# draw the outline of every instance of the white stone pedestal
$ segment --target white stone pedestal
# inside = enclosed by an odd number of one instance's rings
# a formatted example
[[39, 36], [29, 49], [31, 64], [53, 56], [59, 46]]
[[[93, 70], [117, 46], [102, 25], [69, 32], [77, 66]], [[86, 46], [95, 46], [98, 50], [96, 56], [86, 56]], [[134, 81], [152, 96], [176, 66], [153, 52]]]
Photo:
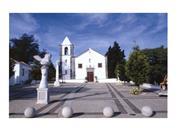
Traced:
[[37, 104], [48, 104], [49, 102], [49, 95], [48, 88], [37, 88]]
[[41, 68], [41, 72], [42, 76], [41, 81], [39, 87], [38, 89], [37, 87], [37, 104], [48, 104], [49, 103], [49, 99], [48, 84], [47, 80], [48, 70], [47, 72], [48, 68], [47, 66], [42, 66]]

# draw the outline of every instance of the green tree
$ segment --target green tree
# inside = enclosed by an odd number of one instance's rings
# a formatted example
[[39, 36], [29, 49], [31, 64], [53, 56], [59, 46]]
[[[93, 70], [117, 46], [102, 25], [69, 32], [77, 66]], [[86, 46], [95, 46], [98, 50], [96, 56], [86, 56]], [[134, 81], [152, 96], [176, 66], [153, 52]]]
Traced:
[[[16, 38], [10, 39], [10, 46], [9, 44], [10, 54], [9, 71], [10, 77], [13, 73], [13, 71], [14, 63], [10, 60], [13, 59], [18, 61], [22, 61], [26, 63], [31, 65], [32, 66], [32, 70], [31, 75], [32, 75], [32, 79], [39, 80], [41, 79], [41, 73], [40, 69], [41, 67], [40, 63], [36, 61], [33, 57], [35, 55], [40, 55], [41, 57], [45, 57], [44, 56], [47, 52], [44, 48], [42, 52], [41, 50], [40, 52], [39, 47], [37, 39], [36, 41], [33, 35], [23, 34], [20, 38]], [[48, 76], [48, 80], [52, 80], [55, 76], [55, 70], [54, 66], [51, 61], [51, 64], [49, 65]]]
[[[33, 62], [32, 68], [33, 66], [32, 71], [31, 75], [32, 73], [32, 79], [39, 80], [41, 79], [41, 66], [39, 62], [35, 60]], [[55, 75], [56, 71], [54, 66], [52, 62], [51, 61], [48, 67], [48, 81], [52, 81], [55, 77]], [[42, 51], [38, 54], [43, 58], [47, 52], [44, 48], [43, 51]]]
[[55, 76], [56, 70], [52, 62], [51, 62], [49, 66], [48, 73], [48, 81], [52, 81], [55, 80]]
[[41, 67], [38, 63], [37, 65], [35, 64], [32, 65], [31, 75], [33, 80], [40, 80], [41, 78], [41, 70], [40, 69]]
[[148, 78], [149, 82], [153, 84], [154, 83], [156, 82], [159, 83], [164, 79], [164, 77], [167, 73], [167, 48], [164, 48], [162, 45], [161, 47], [150, 49], [143, 49], [142, 51], [147, 57], [149, 64], [149, 71]]
[[120, 67], [124, 67], [126, 62], [124, 52], [124, 50], [121, 50], [121, 49], [118, 43], [115, 40], [113, 47], [110, 46], [108, 49], [108, 50], [105, 55], [107, 56], [107, 60], [108, 76], [110, 78], [115, 78], [116, 76], [116, 72], [115, 74], [116, 67], [118, 63], [121, 66], [117, 67], [118, 71], [119, 69], [118, 73], [119, 71], [119, 76], [120, 80], [125, 80], [126, 76], [125, 73], [125, 69]]
[[13, 60], [22, 61], [26, 63], [30, 63], [29, 64], [33, 62], [33, 55], [38, 54], [39, 54], [39, 46], [33, 35], [24, 34], [19, 38], [14, 38], [10, 39], [9, 52], [10, 53], [9, 56], [9, 77], [10, 77], [14, 74], [13, 70], [15, 61]]
[[123, 66], [120, 62], [119, 64], [117, 64], [114, 71], [115, 75], [118, 80], [125, 80], [125, 77], [121, 74], [125, 74], [125, 69], [124, 64]]
[[39, 46], [33, 35], [30, 35], [24, 34], [19, 38], [14, 38], [10, 40], [10, 58], [12, 58], [18, 61], [22, 61], [26, 63], [29, 63], [34, 61], [33, 56], [39, 54]]
[[126, 65], [126, 71], [128, 76], [131, 80], [135, 82], [136, 86], [138, 86], [143, 83], [148, 81], [148, 80], [149, 64], [147, 60], [147, 58], [145, 54], [138, 49], [140, 48], [135, 49], [134, 47], [134, 51], [130, 54], [129, 59]]

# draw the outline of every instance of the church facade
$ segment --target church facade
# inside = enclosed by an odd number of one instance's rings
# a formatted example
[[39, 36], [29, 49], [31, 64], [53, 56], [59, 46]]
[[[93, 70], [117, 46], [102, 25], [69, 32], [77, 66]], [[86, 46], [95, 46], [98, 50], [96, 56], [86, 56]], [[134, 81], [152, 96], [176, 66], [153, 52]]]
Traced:
[[62, 77], [64, 77], [61, 79], [68, 80], [72, 79], [81, 80], [86, 80], [89, 82], [93, 82], [98, 80], [107, 79], [107, 58], [101, 54], [90, 48], [85, 51], [79, 55], [78, 56], [74, 56], [74, 46], [71, 42], [68, 37], [65, 37], [65, 38], [60, 46], [60, 57]]

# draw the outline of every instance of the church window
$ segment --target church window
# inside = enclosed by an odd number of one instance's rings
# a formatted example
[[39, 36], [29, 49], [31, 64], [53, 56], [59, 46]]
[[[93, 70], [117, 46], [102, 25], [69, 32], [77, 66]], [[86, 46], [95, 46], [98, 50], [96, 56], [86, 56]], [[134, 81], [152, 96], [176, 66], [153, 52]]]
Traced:
[[65, 55], [68, 55], [68, 47], [65, 47], [64, 52]]
[[78, 64], [78, 68], [82, 68], [82, 64]]
[[67, 74], [67, 70], [65, 70], [65, 76]]
[[101, 68], [102, 68], [102, 63], [98, 63], [98, 67]]
[[65, 61], [66, 65], [67, 63], [67, 58]]
[[89, 63], [91, 63], [91, 59], [89, 57]]

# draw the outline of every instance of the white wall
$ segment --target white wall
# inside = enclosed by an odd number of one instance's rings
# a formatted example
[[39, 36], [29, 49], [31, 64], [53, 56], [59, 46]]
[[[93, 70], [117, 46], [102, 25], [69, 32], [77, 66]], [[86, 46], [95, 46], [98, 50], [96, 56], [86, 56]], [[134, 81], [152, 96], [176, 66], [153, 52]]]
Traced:
[[[61, 51], [62, 56], [61, 54], [62, 69], [63, 79], [71, 79], [73, 75], [74, 71], [74, 67], [73, 69], [74, 63], [73, 65], [74, 61], [72, 58], [73, 58], [73, 45], [63, 45], [61, 46], [62, 52]], [[64, 52], [65, 47], [69, 48], [68, 49], [68, 55], [65, 55]], [[65, 74], [65, 69], [67, 72], [67, 74]], [[67, 63], [66, 61], [67, 59]]]
[[101, 79], [97, 81], [100, 83], [119, 83], [121, 81], [118, 81], [118, 80], [114, 78], [109, 78], [111, 79]]
[[21, 68], [20, 67], [20, 63], [16, 64], [15, 63], [14, 70], [14, 84], [19, 84], [20, 82], [20, 72]]
[[[76, 79], [85, 79], [85, 78], [87, 75], [87, 71], [86, 69], [90, 67], [94, 68], [94, 77], [97, 76], [98, 80], [101, 79], [106, 79], [106, 62], [105, 62], [106, 60], [104, 56], [98, 53], [91, 49], [87, 50], [86, 52], [75, 58], [75, 71]], [[98, 68], [98, 63], [102, 63], [102, 68]], [[82, 64], [82, 68], [78, 68], [78, 64]], [[89, 60], [89, 59], [91, 59], [90, 63]]]
[[[102, 79], [98, 80], [98, 83], [119, 83], [123, 81], [120, 81], [116, 80], [118, 79], [112, 78], [110, 79]], [[63, 82], [70, 83], [85, 83], [85, 80], [81, 79], [80, 80], [78, 79], [71, 79], [69, 80], [63, 80]], [[59, 81], [62, 82], [61, 78]]]
[[64, 55], [65, 53], [65, 47], [69, 48], [68, 49], [68, 55], [73, 55], [74, 53], [74, 46], [71, 44], [62, 44], [61, 47], [61, 55]]
[[59, 80], [61, 84], [61, 82], [72, 83], [85, 83], [85, 80], [79, 80], [75, 79], [65, 80], [62, 81], [61, 79]]
[[[21, 68], [20, 73], [20, 81], [24, 81], [22, 82], [29, 80], [30, 76], [29, 77], [30, 73], [30, 67], [24, 65], [20, 65], [20, 70]], [[22, 70], [22, 69], [24, 69], [24, 75]]]
[[[71, 77], [70, 76], [71, 62], [71, 56], [62, 56], [62, 69], [63, 79], [70, 79]], [[65, 74], [65, 69], [67, 72], [67, 74]], [[67, 63], [64, 61], [67, 60]]]
[[[68, 38], [69, 37], [65, 37], [65, 38], [62, 44], [61, 45], [61, 59], [60, 57], [62, 64], [62, 75], [63, 79], [69, 80], [70, 79], [74, 76], [73, 73], [74, 73], [73, 62], [74, 62], [72, 58], [74, 54], [74, 47], [73, 45]], [[65, 50], [66, 46], [68, 48], [68, 52], [66, 56], [65, 54]], [[66, 75], [65, 72], [65, 71], [67, 71]], [[67, 62], [64, 61], [67, 60]]]
[[[14, 71], [13, 69], [14, 73], [14, 75], [10, 78], [9, 83], [10, 81], [10, 85], [20, 84], [30, 79], [30, 75], [29, 77], [30, 71], [30, 67], [27, 65], [19, 63], [16, 63], [14, 67]], [[23, 72], [24, 69], [24, 74]]]

